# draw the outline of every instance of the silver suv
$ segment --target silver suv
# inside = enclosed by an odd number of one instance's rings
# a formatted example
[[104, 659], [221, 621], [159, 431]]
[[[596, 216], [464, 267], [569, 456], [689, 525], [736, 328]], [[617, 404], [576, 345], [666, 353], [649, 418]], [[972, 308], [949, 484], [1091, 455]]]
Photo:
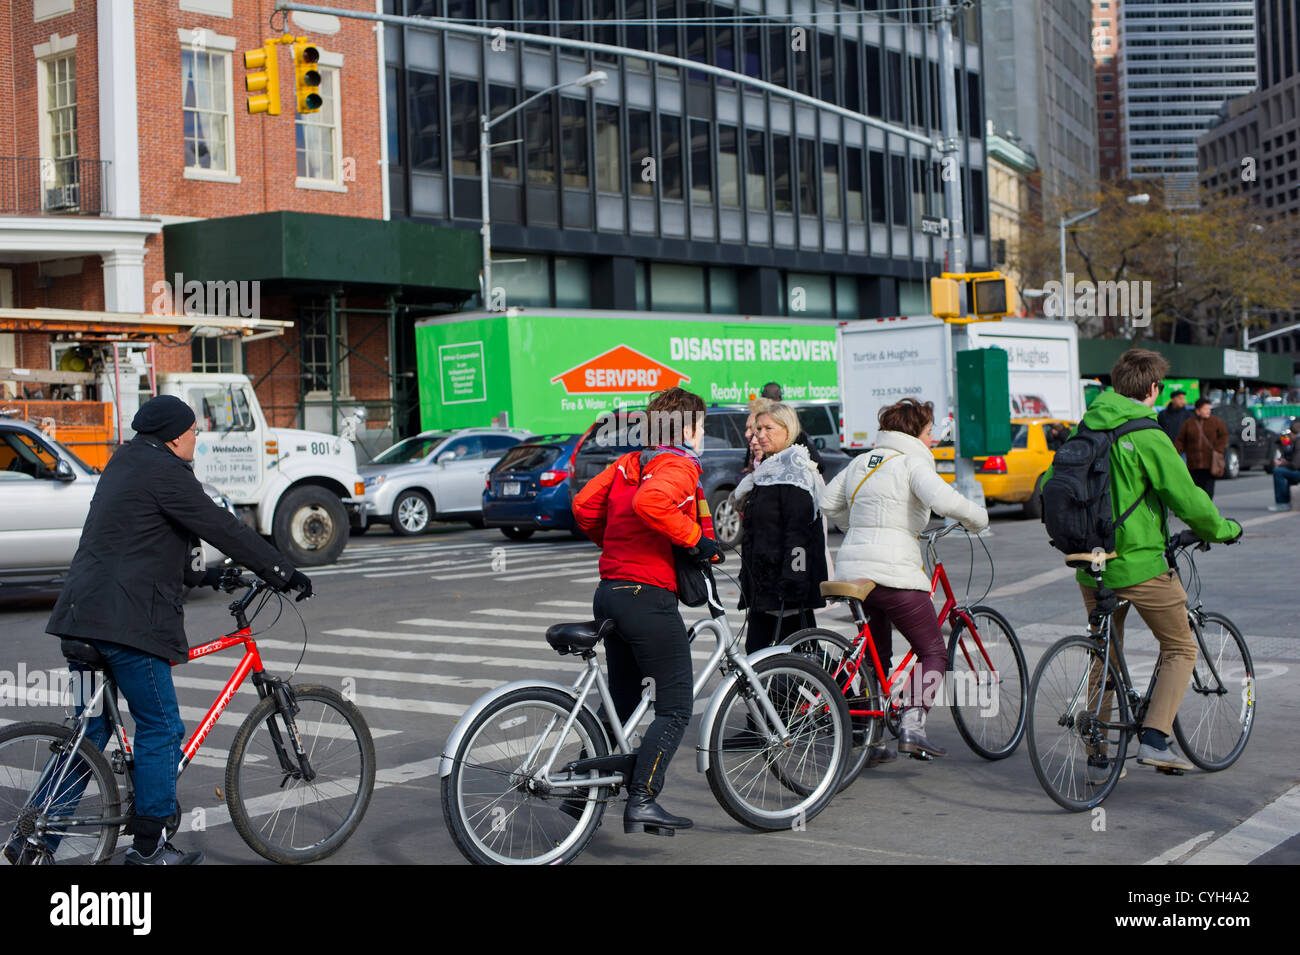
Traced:
[[532, 433], [518, 429], [471, 428], [452, 431], [428, 431], [402, 441], [379, 454], [372, 463], [358, 468], [366, 484], [358, 531], [373, 523], [388, 523], [399, 536], [423, 534], [433, 520], [464, 520], [477, 527], [483, 526], [482, 498], [488, 471], [506, 452]]

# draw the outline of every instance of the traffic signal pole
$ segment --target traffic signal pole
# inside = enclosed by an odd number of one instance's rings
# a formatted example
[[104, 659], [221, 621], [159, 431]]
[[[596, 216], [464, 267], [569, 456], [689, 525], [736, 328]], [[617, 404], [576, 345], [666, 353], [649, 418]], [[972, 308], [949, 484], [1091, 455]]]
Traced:
[[[945, 216], [949, 220], [946, 273], [964, 273], [966, 262], [965, 234], [963, 216], [963, 165], [960, 154], [961, 140], [957, 126], [957, 88], [954, 73], [954, 23], [958, 10], [958, 0], [943, 0], [934, 13], [937, 36], [938, 70], [940, 83], [941, 157], [941, 179], [944, 183]], [[974, 461], [961, 456], [959, 425], [960, 416], [956, 411], [957, 380], [956, 354], [967, 347], [968, 338], [964, 324], [952, 323], [950, 328], [954, 365], [950, 370], [954, 411], [951, 434], [954, 450], [954, 488], [964, 496], [983, 505], [983, 490], [975, 478]]]

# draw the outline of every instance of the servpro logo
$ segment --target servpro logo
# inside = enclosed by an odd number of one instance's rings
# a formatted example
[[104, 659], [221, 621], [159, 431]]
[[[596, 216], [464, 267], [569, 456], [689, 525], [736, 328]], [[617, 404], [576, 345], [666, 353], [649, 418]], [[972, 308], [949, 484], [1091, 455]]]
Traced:
[[688, 376], [674, 370], [625, 345], [619, 345], [551, 379], [551, 383], [563, 383], [567, 394], [621, 394], [637, 392], [651, 392], [673, 387], [690, 380]]

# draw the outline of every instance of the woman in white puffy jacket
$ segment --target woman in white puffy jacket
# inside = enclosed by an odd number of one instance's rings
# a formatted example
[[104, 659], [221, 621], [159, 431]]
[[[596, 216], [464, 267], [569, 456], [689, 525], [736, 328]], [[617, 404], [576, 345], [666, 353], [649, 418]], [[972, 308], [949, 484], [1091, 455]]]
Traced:
[[[919, 658], [910, 674], [899, 736], [899, 752], [945, 757], [947, 751], [927, 740], [924, 732], [925, 718], [946, 670], [947, 656], [931, 594], [918, 537], [929, 521], [931, 511], [956, 519], [974, 533], [988, 526], [987, 511], [963, 497], [939, 477], [930, 448], [934, 405], [908, 398], [879, 411], [880, 431], [873, 451], [858, 456], [827, 486], [821, 506], [829, 518], [847, 530], [835, 562], [835, 578], [847, 581], [871, 580], [875, 585], [864, 602], [873, 638], [887, 673], [892, 649], [891, 624], [900, 630]], [[894, 758], [884, 751], [871, 753], [869, 765]]]

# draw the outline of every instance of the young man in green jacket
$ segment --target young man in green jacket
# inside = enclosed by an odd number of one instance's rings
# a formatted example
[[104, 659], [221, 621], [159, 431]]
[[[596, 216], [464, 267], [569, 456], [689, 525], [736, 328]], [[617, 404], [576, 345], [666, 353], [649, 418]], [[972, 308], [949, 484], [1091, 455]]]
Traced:
[[[1188, 624], [1185, 590], [1165, 559], [1169, 510], [1179, 517], [1206, 542], [1230, 542], [1242, 536], [1242, 526], [1221, 516], [1208, 495], [1196, 485], [1165, 431], [1157, 427], [1130, 432], [1119, 439], [1111, 450], [1112, 506], [1117, 517], [1125, 513], [1140, 497], [1142, 501], [1116, 531], [1115, 558], [1104, 563], [1102, 583], [1135, 607], [1158, 641], [1163, 659], [1141, 734], [1138, 763], [1181, 770], [1194, 768], [1169, 744], [1173, 721], [1190, 681], [1198, 650]], [[1131, 348], [1120, 357], [1110, 372], [1114, 391], [1098, 395], [1080, 422], [1092, 430], [1110, 430], [1137, 418], [1157, 419], [1153, 408], [1170, 365], [1159, 353]], [[1095, 606], [1095, 581], [1086, 571], [1078, 570], [1077, 579], [1089, 614]], [[1126, 606], [1115, 614], [1112, 621], [1116, 643], [1121, 650]], [[1103, 762], [1097, 768], [1102, 779], [1108, 772]]]

